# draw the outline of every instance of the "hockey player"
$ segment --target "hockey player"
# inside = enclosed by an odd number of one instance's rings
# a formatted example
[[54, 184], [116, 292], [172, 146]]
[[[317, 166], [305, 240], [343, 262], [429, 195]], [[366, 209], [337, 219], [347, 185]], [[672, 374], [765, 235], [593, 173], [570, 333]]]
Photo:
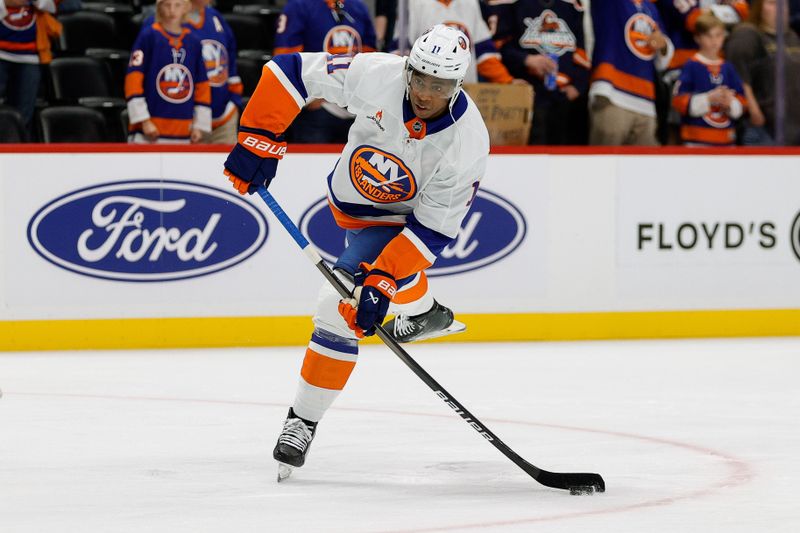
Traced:
[[348, 230], [348, 245], [333, 267], [344, 282], [354, 288], [352, 299], [344, 300], [326, 283], [321, 290], [314, 320], [315, 328], [305, 355], [296, 396], [273, 454], [282, 465], [279, 480], [289, 474], [287, 468], [302, 466], [318, 423], [345, 385], [357, 361], [359, 339], [374, 333], [392, 303], [427, 308], [425, 329], [443, 329], [452, 321], [452, 313], [429, 297], [424, 270], [432, 265], [443, 248], [455, 238], [484, 174], [489, 148], [488, 133], [478, 110], [460, 86], [470, 63], [469, 41], [461, 31], [438, 24], [416, 40], [408, 58], [382, 53], [338, 56], [321, 53], [300, 53], [278, 56], [265, 66], [260, 83], [243, 114], [238, 141], [225, 163], [225, 173], [240, 193], [251, 193], [270, 183], [287, 146], [281, 136], [308, 99], [322, 98], [349, 109], [356, 117], [341, 157], [328, 178], [328, 202], [338, 225]]
[[156, 22], [143, 28], [134, 44], [125, 81], [125, 90], [129, 115], [129, 143], [174, 143], [201, 142], [205, 133], [211, 133], [210, 89], [200, 41], [181, 25], [189, 9], [189, 0], [158, 0], [156, 4]]

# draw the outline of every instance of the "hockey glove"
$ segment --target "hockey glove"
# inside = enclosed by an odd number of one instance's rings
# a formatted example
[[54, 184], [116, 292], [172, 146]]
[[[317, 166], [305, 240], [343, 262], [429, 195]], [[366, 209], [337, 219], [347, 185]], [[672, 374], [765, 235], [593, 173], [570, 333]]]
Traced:
[[373, 335], [377, 326], [383, 323], [390, 303], [397, 291], [396, 281], [390, 274], [376, 269], [371, 269], [367, 263], [362, 263], [355, 275], [356, 288], [351, 299], [341, 300], [338, 308], [348, 325], [356, 334], [360, 338]]
[[260, 134], [250, 131], [240, 131], [238, 135], [238, 141], [224, 163], [225, 169], [224, 173], [241, 195], [254, 193], [260, 186], [268, 187], [276, 172], [278, 162], [286, 152], [286, 144], [281, 137], [273, 135], [265, 130], [259, 130]]

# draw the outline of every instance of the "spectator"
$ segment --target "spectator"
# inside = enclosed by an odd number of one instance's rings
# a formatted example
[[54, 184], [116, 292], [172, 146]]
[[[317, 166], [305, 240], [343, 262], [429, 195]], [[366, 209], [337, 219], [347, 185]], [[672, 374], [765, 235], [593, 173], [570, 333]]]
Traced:
[[[211, 90], [212, 130], [209, 142], [216, 144], [235, 144], [237, 140], [237, 132], [239, 111], [242, 107], [242, 82], [238, 75], [236, 65], [237, 48], [234, 34], [221, 13], [209, 5], [211, 0], [191, 0], [191, 8], [182, 26], [188, 29], [201, 41], [203, 57]], [[144, 22], [143, 27], [151, 26], [155, 19], [151, 16]]]
[[493, 15], [497, 17], [495, 42], [500, 42], [503, 61], [513, 76], [524, 79], [533, 84], [535, 91], [533, 120], [529, 144], [570, 145], [586, 144], [588, 135], [587, 126], [587, 96], [590, 64], [584, 49], [584, 12], [573, 3], [557, 2], [545, 8], [540, 0], [519, 0], [511, 4], [506, 3], [495, 6]]
[[[371, 52], [376, 50], [376, 36], [369, 10], [362, 0], [289, 0], [278, 20], [275, 38], [274, 55], [298, 52], [325, 52], [336, 55], [355, 55], [362, 52]], [[344, 109], [323, 100], [309, 102], [287, 132], [287, 137], [294, 142], [307, 143], [343, 143], [347, 141], [348, 132], [354, 117]]]
[[4, 97], [7, 104], [16, 108], [20, 111], [28, 129], [30, 129], [41, 77], [40, 65], [49, 63], [51, 59], [50, 39], [61, 34], [61, 26], [52, 15], [56, 12], [55, 2], [51, 0], [0, 0], [0, 97]]
[[680, 134], [683, 144], [691, 146], [733, 146], [736, 140], [734, 121], [740, 117], [746, 104], [741, 81], [732, 65], [721, 58], [721, 51], [726, 35], [725, 23], [709, 12], [698, 15], [694, 22], [695, 38], [700, 50], [683, 65], [680, 77], [675, 87], [675, 96], [672, 104], [682, 117]]
[[[775, 119], [775, 65], [777, 24], [776, 19], [778, 0], [752, 0], [749, 21], [735, 28], [728, 40], [725, 49], [726, 58], [732, 63], [742, 78], [749, 111], [749, 120], [744, 126], [743, 145], [774, 145]], [[800, 145], [800, 38], [788, 28], [788, 9], [783, 30], [785, 42], [785, 97], [784, 138], [788, 145]]]
[[603, 4], [591, 2], [592, 29], [594, 34], [593, 69], [589, 90], [590, 108], [590, 143], [596, 145], [657, 145], [656, 130], [655, 84], [658, 71], [663, 71], [669, 64], [674, 51], [673, 45], [664, 34], [658, 11], [650, 0], [609, 0]]
[[157, 0], [155, 23], [142, 29], [134, 45], [125, 82], [125, 92], [128, 103], [130, 126], [129, 143], [197, 143], [202, 141], [205, 133], [211, 132], [210, 89], [202, 53], [202, 46], [198, 38], [182, 25], [190, 8], [189, 0]]
[[[453, 0], [449, 2], [442, 2], [438, 0], [409, 0], [409, 13], [407, 43], [413, 42], [434, 24], [441, 23], [452, 26], [465, 33], [472, 44], [472, 59], [464, 83], [476, 83], [479, 75], [487, 81], [498, 83], [513, 83], [514, 78], [503, 64], [493, 41], [488, 27], [482, 16], [478, 0]], [[396, 30], [392, 50], [399, 50], [399, 37]]]
[[377, 51], [387, 51], [387, 37], [394, 35], [398, 4], [397, 0], [376, 0], [375, 7], [375, 17], [374, 24], [376, 33]]

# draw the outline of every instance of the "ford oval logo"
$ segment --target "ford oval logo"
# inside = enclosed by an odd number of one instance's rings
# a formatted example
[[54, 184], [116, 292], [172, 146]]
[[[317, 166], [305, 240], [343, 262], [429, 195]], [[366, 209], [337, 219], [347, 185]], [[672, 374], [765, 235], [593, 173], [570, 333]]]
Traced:
[[28, 240], [39, 255], [57, 266], [82, 275], [111, 280], [146, 282], [179, 280], [210, 274], [234, 266], [254, 254], [265, 242], [268, 230], [265, 216], [249, 203], [233, 194], [195, 183], [161, 180], [139, 180], [103, 184], [75, 191], [56, 199], [43, 207], [34, 215], [28, 226]]
[[[470, 271], [487, 266], [500, 260], [512, 253], [522, 243], [527, 231], [525, 219], [520, 211], [513, 204], [496, 194], [483, 190], [479, 190], [471, 208], [463, 222], [457, 238], [443, 250], [433, 267], [425, 271], [430, 276], [438, 276], [455, 274]], [[302, 216], [299, 224], [301, 231], [319, 250], [321, 256], [327, 261], [333, 263], [345, 248], [345, 231], [337, 226], [331, 213], [326, 198], [322, 198], [311, 206]]]

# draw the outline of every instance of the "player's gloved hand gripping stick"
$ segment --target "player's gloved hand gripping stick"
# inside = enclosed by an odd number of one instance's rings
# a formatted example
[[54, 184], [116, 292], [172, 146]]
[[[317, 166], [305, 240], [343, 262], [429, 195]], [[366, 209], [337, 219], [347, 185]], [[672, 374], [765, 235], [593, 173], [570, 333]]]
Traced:
[[[377, 335], [405, 364], [449, 406], [496, 448], [518, 466], [542, 485], [553, 488], [569, 490], [571, 494], [585, 494], [605, 491], [605, 484], [602, 477], [595, 473], [564, 473], [550, 472], [539, 468], [526, 461], [510, 448], [454, 398], [407, 353], [377, 322], [374, 326]], [[300, 231], [265, 187], [261, 186], [257, 191], [269, 208], [310, 260], [339, 293], [343, 299], [351, 299], [353, 296]]]

